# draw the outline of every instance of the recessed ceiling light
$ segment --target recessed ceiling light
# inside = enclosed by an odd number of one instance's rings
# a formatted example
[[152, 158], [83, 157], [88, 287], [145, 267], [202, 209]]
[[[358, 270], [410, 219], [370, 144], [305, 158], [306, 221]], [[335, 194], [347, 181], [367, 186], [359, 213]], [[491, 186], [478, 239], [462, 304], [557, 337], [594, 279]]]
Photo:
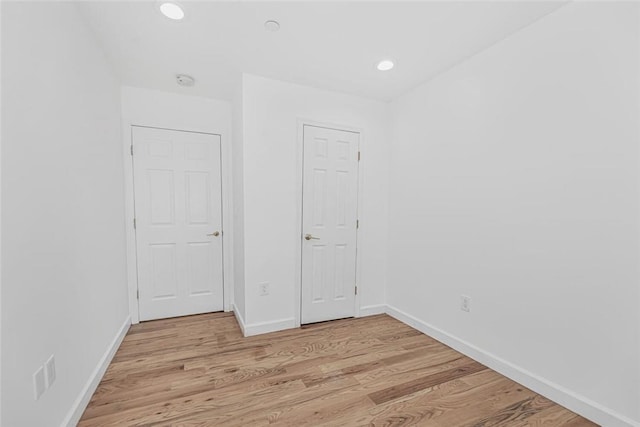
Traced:
[[175, 3], [171, 2], [162, 2], [159, 7], [163, 15], [170, 19], [175, 20], [179, 20], [183, 19], [185, 15], [184, 11], [181, 6]]
[[280, 23], [274, 20], [267, 20], [264, 24], [265, 29], [268, 31], [273, 32], [277, 32], [280, 28]]
[[377, 66], [377, 69], [381, 71], [386, 71], [391, 70], [394, 66], [394, 65], [393, 61], [389, 60], [383, 60], [379, 62]]

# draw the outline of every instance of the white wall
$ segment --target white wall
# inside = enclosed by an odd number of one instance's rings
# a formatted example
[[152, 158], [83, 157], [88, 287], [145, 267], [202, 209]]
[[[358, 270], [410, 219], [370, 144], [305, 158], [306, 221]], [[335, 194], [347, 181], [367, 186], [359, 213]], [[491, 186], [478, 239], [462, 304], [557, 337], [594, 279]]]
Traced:
[[180, 130], [187, 130], [214, 133], [221, 133], [230, 139], [231, 127], [231, 103], [227, 101], [195, 96], [183, 95], [161, 91], [133, 87], [122, 86], [122, 115], [127, 124], [162, 127]]
[[244, 241], [244, 197], [243, 164], [243, 89], [242, 80], [241, 76], [234, 89], [234, 95], [232, 103], [232, 131], [233, 135], [232, 156], [233, 216], [233, 256], [234, 268], [233, 272], [234, 280], [234, 311], [239, 318], [239, 323], [244, 326], [245, 310]]
[[[135, 236], [133, 230], [133, 211], [132, 170], [131, 159], [126, 151], [131, 143], [131, 125], [138, 125], [173, 129], [221, 134], [222, 154], [223, 216], [223, 248], [225, 289], [224, 290], [225, 309], [230, 309], [233, 287], [233, 243], [232, 236], [233, 222], [232, 213], [231, 162], [231, 103], [224, 101], [201, 97], [176, 94], [160, 91], [124, 86], [121, 91], [122, 103], [123, 141], [125, 149], [125, 187], [127, 202], [127, 255], [131, 263], [135, 263]], [[132, 284], [129, 288], [129, 301], [133, 321], [137, 322], [139, 317], [135, 290], [137, 289], [135, 269], [130, 269], [128, 281]]]
[[[390, 306], [454, 339], [510, 363], [562, 391], [575, 408], [584, 408], [575, 401], [585, 400], [595, 408], [585, 410], [606, 426], [623, 425], [624, 416], [640, 422], [638, 251], [639, 223], [638, 194], [639, 44], [637, 3], [572, 3], [393, 102], [394, 131], [391, 167], [388, 302]], [[472, 297], [471, 313], [460, 311], [461, 294]]]
[[[119, 85], [92, 36], [72, 3], [2, 2], [2, 224], [2, 426], [57, 426], [61, 424], [91, 378], [92, 373], [120, 330], [128, 325], [123, 188]], [[57, 369], [57, 380], [37, 402], [33, 397], [32, 374], [54, 353]]]
[[[387, 253], [386, 248], [388, 221], [386, 203], [388, 179], [387, 104], [250, 75], [243, 75], [243, 155], [245, 290], [245, 321], [251, 325], [273, 322], [279, 327], [290, 327], [299, 308], [294, 302], [295, 287], [299, 287], [299, 277], [296, 273], [296, 264], [300, 258], [299, 249], [300, 231], [297, 227], [297, 217], [300, 207], [298, 158], [299, 154], [298, 119], [308, 119], [320, 122], [357, 127], [363, 130], [361, 146], [364, 189], [360, 228], [363, 277], [359, 286], [362, 307], [384, 304]], [[265, 281], [270, 283], [270, 296], [259, 296], [258, 284]]]

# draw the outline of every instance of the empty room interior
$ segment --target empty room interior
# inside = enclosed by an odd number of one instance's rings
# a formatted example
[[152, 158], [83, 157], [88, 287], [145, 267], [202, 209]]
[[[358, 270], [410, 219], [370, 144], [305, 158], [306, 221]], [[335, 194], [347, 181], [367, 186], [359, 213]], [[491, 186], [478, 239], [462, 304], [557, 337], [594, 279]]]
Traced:
[[0, 423], [2, 427], [215, 426], [640, 427], [640, 1], [194, 1], [188, 0], [0, 1], [0, 298]]

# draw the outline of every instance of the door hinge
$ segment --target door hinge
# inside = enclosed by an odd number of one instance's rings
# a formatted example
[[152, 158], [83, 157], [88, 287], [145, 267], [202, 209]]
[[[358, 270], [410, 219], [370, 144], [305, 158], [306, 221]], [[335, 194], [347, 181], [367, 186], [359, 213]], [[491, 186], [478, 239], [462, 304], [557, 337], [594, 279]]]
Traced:
[[133, 220], [133, 226], [135, 230], [137, 228], [137, 224], [136, 219], [135, 217]]
[[358, 151], [358, 161], [362, 160], [361, 159], [361, 153], [362, 152]]
[[357, 219], [356, 222], [356, 228], [359, 229], [359, 219]]
[[355, 289], [355, 295], [358, 295], [358, 287], [356, 284]]
[[139, 301], [139, 290], [137, 290], [136, 293], [136, 297]]
[[132, 157], [134, 153], [133, 149], [133, 145], [130, 145], [130, 153]]

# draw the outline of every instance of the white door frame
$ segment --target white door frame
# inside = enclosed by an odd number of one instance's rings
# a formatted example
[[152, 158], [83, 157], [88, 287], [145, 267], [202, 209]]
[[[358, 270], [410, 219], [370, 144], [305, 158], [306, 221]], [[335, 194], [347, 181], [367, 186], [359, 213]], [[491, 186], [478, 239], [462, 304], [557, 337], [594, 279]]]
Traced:
[[358, 168], [357, 215], [359, 223], [356, 236], [356, 282], [358, 291], [355, 297], [354, 316], [360, 318], [360, 298], [363, 288], [361, 281], [362, 273], [362, 236], [367, 224], [363, 220], [364, 214], [363, 210], [364, 168], [364, 159], [366, 159], [363, 129], [346, 125], [314, 121], [310, 119], [298, 118], [297, 123], [296, 172], [295, 176], [296, 188], [296, 200], [297, 212], [295, 244], [296, 250], [296, 268], [294, 280], [294, 327], [300, 327], [301, 323], [302, 298], [302, 243], [303, 187], [304, 159], [303, 155], [304, 131], [304, 125], [358, 133], [359, 135], [359, 149], [361, 157]]
[[204, 131], [196, 129], [177, 129], [159, 125], [135, 123], [127, 121], [123, 123], [123, 145], [125, 209], [125, 215], [127, 275], [129, 309], [132, 323], [136, 325], [140, 321], [137, 295], [138, 287], [136, 237], [133, 225], [135, 200], [134, 191], [133, 159], [131, 153], [131, 148], [133, 143], [132, 132], [132, 127], [142, 127], [187, 132], [191, 132], [216, 135], [220, 136], [221, 146], [222, 216], [223, 296], [223, 303], [224, 311], [230, 311], [232, 306], [232, 274], [233, 270], [232, 247], [232, 229], [231, 183], [231, 171], [225, 166], [231, 164], [231, 156], [230, 147], [227, 141], [228, 135], [224, 135], [220, 132]]

